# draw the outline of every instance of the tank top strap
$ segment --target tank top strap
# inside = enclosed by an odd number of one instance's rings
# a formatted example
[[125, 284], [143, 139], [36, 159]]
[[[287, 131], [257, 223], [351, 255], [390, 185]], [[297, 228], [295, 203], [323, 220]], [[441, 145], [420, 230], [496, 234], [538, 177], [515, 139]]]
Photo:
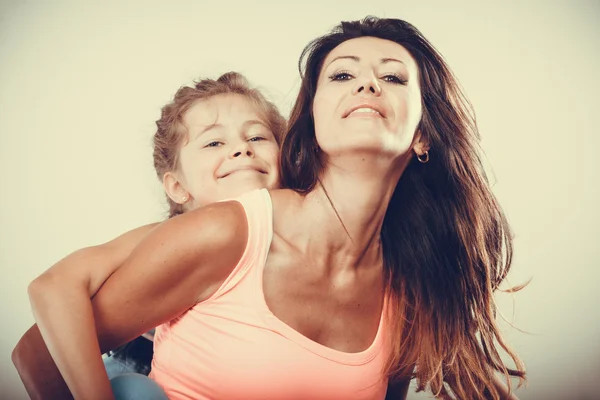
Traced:
[[246, 246], [241, 258], [236, 266], [216, 292], [208, 299], [205, 302], [218, 298], [231, 290], [244, 278], [253, 267], [263, 265], [266, 261], [273, 235], [273, 209], [270, 195], [267, 189], [259, 189], [244, 194], [236, 198], [222, 201], [236, 201], [240, 203], [244, 209], [246, 216], [248, 227], [248, 238]]

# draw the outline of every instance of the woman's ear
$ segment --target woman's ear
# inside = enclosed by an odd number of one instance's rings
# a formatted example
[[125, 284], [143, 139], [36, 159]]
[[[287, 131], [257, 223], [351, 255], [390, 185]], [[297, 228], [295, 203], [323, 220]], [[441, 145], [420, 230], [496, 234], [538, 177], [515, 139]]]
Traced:
[[163, 176], [163, 186], [166, 193], [171, 200], [178, 204], [184, 204], [188, 201], [190, 197], [189, 192], [185, 188], [183, 184], [180, 180], [176, 173], [170, 172], [166, 172]]
[[421, 132], [419, 131], [418, 130], [415, 136], [415, 142], [413, 146], [413, 150], [417, 156], [421, 156], [423, 155], [430, 150], [430, 146], [428, 142], [424, 138]]
[[413, 147], [413, 149], [415, 153], [417, 156], [421, 156], [428, 152], [430, 148], [429, 144], [422, 142], [418, 141]]

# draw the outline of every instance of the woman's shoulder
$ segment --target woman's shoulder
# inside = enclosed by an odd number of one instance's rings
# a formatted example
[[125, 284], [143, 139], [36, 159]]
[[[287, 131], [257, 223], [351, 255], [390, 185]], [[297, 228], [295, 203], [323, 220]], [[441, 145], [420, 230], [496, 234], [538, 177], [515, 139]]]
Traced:
[[304, 196], [302, 194], [290, 189], [269, 189], [268, 192], [272, 201], [274, 209], [285, 209], [297, 207], [300, 203]]
[[288, 189], [269, 190], [271, 198], [273, 213], [273, 230], [274, 236], [284, 240], [286, 242], [293, 241], [293, 239], [298, 233], [302, 232], [308, 221], [309, 216], [304, 212], [303, 206], [304, 194]]

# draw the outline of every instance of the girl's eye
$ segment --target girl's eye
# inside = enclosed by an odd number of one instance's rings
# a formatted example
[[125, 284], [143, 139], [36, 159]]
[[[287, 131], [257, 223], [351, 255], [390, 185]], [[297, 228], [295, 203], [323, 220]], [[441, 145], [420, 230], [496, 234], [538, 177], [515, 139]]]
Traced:
[[329, 78], [332, 81], [345, 81], [349, 80], [354, 77], [348, 72], [346, 71], [339, 71], [341, 72], [337, 72], [331, 75]]
[[407, 81], [407, 80], [398, 75], [394, 74], [390, 74], [383, 76], [383, 80], [389, 83], [399, 84], [404, 85], [406, 85]]
[[263, 140], [267, 140], [267, 139], [261, 136], [257, 136], [253, 137], [249, 139], [248, 140], [252, 142], [262, 141]]
[[218, 141], [217, 141], [213, 141], [204, 146], [205, 147], [218, 147], [223, 143]]

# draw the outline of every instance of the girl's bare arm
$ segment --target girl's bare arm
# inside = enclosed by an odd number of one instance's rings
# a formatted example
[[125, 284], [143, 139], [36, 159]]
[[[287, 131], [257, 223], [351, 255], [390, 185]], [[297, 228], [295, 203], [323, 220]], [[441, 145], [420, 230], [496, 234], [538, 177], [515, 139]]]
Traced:
[[[112, 274], [92, 300], [93, 313], [97, 336], [80, 338], [70, 344], [73, 358], [63, 357], [65, 363], [57, 363], [75, 399], [111, 399], [112, 395], [103, 363], [90, 363], [91, 359], [100, 359], [101, 352], [113, 348], [138, 336], [148, 330], [180, 315], [202, 299], [208, 298], [220, 285], [240, 259], [247, 241], [247, 226], [243, 209], [236, 201], [206, 206], [164, 222], [147, 235], [133, 251], [121, 267]], [[52, 353], [53, 342], [46, 340]]]
[[[79, 250], [59, 261], [30, 284], [29, 291], [32, 304], [37, 311], [37, 320], [45, 329], [45, 335], [56, 344], [59, 356], [70, 357], [71, 339], [95, 335], [91, 305], [91, 298], [106, 280], [127, 258], [131, 252], [148, 232], [158, 224], [151, 224], [130, 231], [107, 243]], [[46, 346], [37, 323], [25, 333], [13, 351], [12, 359], [29, 395], [32, 399], [55, 398], [70, 398], [70, 394], [59, 371]]]

